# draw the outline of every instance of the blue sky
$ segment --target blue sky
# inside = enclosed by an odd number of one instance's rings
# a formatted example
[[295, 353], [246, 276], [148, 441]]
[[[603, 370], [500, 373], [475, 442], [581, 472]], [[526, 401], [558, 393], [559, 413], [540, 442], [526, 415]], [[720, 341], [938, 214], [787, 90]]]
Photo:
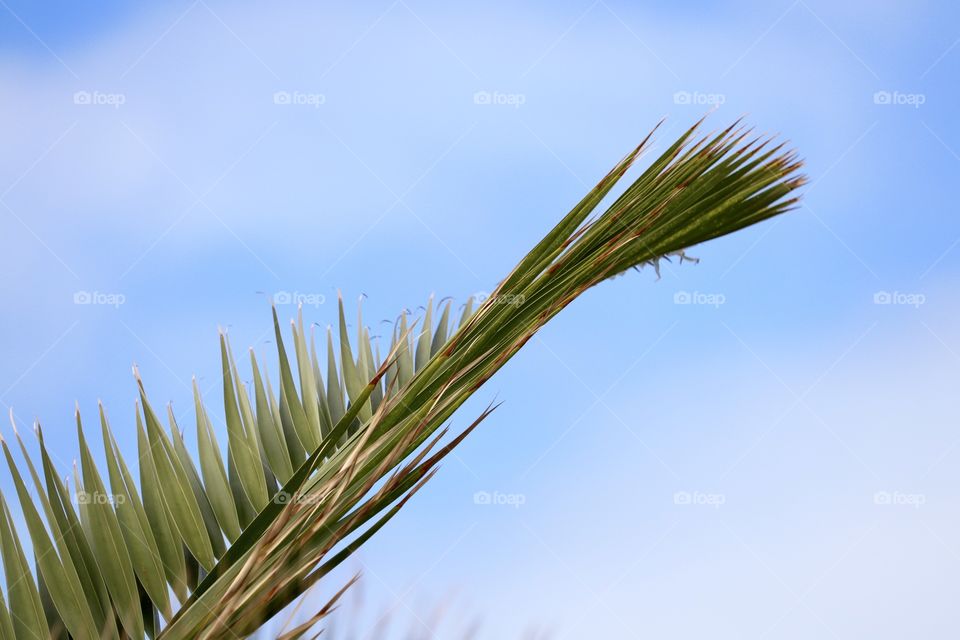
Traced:
[[[807, 160], [811, 181], [802, 210], [691, 251], [701, 263], [636, 274], [596, 287], [548, 326], [453, 421], [462, 426], [494, 396], [506, 401], [422, 494], [347, 568], [364, 570], [365, 620], [385, 611], [422, 633], [445, 637], [428, 612], [451, 596], [449, 627], [482, 616], [484, 638], [519, 637], [524, 628], [552, 629], [556, 637], [949, 637], [954, 629], [960, 550], [957, 380], [960, 337], [956, 324], [960, 229], [953, 186], [960, 172], [958, 13], [953, 3], [783, 1], [772, 3], [491, 2], [464, 6], [410, 0], [364, 3], [33, 3], [0, 2], [0, 265], [0, 355], [0, 399], [24, 426], [38, 415], [66, 466], [76, 453], [71, 418], [74, 401], [90, 416], [102, 397], [126, 451], [133, 452], [131, 362], [138, 362], [152, 397], [189, 410], [189, 376], [217, 383], [217, 325], [229, 326], [234, 344], [269, 351], [266, 293], [301, 292], [325, 299], [306, 315], [322, 326], [334, 320], [337, 289], [350, 301], [363, 294], [371, 325], [436, 295], [463, 298], [490, 289], [564, 212], [664, 115], [663, 143], [715, 106], [709, 121], [716, 128], [743, 114], [760, 130], [782, 134]], [[519, 507], [474, 504], [477, 490], [524, 497]], [[74, 304], [79, 291], [123, 304]]]

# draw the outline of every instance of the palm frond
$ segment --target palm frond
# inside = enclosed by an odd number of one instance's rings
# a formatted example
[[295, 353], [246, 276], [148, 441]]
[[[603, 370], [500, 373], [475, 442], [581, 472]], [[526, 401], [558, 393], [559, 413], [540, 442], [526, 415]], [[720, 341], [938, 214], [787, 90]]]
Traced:
[[402, 313], [394, 328], [389, 351], [382, 359], [358, 310], [357, 336], [350, 338], [343, 301], [339, 301], [338, 340], [328, 330], [326, 362], [321, 364], [313, 331], [308, 331], [300, 312], [286, 334], [274, 307], [273, 316], [278, 368], [274, 382], [250, 350], [251, 388], [243, 383], [227, 334], [220, 333], [225, 450], [221, 446], [198, 387], [194, 384], [196, 459], [191, 456], [169, 407], [165, 423], [150, 401], [139, 372], [134, 370], [139, 398], [133, 422], [137, 430], [139, 482], [134, 478], [115, 440], [105, 409], [100, 406], [100, 435], [107, 463], [105, 474], [96, 466], [78, 410], [76, 420], [81, 453], [72, 495], [51, 459], [38, 424], [39, 469], [17, 433], [36, 501], [5, 440], [2, 444], [35, 558], [32, 570], [4, 498], [0, 496], [0, 549], [6, 581], [6, 598], [0, 598], [0, 638], [70, 637], [85, 640], [153, 637], [167, 640], [248, 636], [323, 578], [383, 527], [436, 472], [438, 464], [493, 410], [492, 406], [449, 441], [444, 425], [457, 409], [546, 323], [586, 289], [637, 266], [658, 264], [659, 260], [791, 209], [803, 180], [796, 157], [765, 137], [755, 137], [738, 123], [713, 135], [695, 137], [699, 122], [666, 149], [600, 213], [598, 208], [649, 144], [652, 134], [623, 160], [537, 244], [475, 310], [471, 299], [455, 324], [449, 301], [435, 310], [431, 299], [419, 324]]

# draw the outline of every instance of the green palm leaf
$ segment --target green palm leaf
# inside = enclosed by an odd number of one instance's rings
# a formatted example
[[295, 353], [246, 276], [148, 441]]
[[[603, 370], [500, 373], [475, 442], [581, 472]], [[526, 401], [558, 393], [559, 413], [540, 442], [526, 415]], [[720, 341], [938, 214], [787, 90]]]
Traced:
[[[493, 409], [489, 408], [464, 430], [447, 441], [445, 423], [466, 400], [555, 315], [585, 290], [629, 269], [658, 263], [691, 247], [787, 211], [797, 202], [793, 193], [803, 182], [795, 156], [735, 125], [713, 135], [694, 138], [699, 122], [672, 144], [601, 212], [597, 209], [648, 145], [650, 136], [621, 162], [565, 216], [476, 308], [470, 299], [455, 322], [450, 301], [428, 301], [420, 323], [400, 314], [383, 358], [359, 312], [356, 336], [351, 343], [342, 298], [338, 302], [338, 328], [327, 332], [324, 367], [311, 330], [308, 337], [301, 310], [292, 324], [289, 357], [276, 308], [272, 310], [278, 365], [277, 389], [251, 349], [252, 386], [245, 386], [226, 333], [219, 335], [226, 445], [223, 449], [195, 381], [193, 395], [198, 459], [190, 457], [172, 411], [168, 407], [169, 435], [161, 424], [135, 368], [139, 397], [135, 414], [140, 476], [136, 485], [101, 407], [100, 416], [107, 473], [98, 471], [77, 414], [81, 469], [75, 470], [77, 496], [109, 496], [73, 504], [38, 431], [42, 479], [20, 441], [42, 512], [37, 509], [6, 442], [2, 446], [36, 559], [37, 573], [31, 572], [5, 499], [0, 495], [0, 551], [7, 585], [6, 598], [0, 598], [0, 638], [47, 638], [59, 626], [75, 638], [155, 637], [165, 640], [248, 636], [327, 574], [386, 524], [437, 470], [437, 466]], [[330, 610], [327, 606], [308, 622], [312, 624]]]

